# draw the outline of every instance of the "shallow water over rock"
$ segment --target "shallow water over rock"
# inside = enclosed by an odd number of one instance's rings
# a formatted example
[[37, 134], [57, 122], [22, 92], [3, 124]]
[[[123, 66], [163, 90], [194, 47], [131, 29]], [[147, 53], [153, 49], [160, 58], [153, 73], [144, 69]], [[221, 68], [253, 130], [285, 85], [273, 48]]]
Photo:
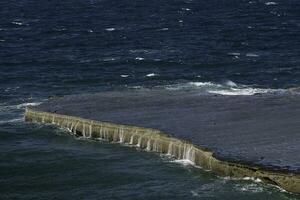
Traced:
[[188, 91], [148, 90], [146, 91], [108, 92], [91, 95], [67, 96], [63, 98], [53, 99], [37, 107], [38, 110], [82, 117], [84, 118], [127, 125], [133, 125], [137, 126], [157, 129], [169, 134], [177, 138], [187, 140], [202, 147], [206, 147], [214, 151], [217, 158], [227, 160], [262, 166], [276, 170], [299, 172], [300, 168], [300, 150], [299, 146], [300, 138], [299, 132], [300, 126], [299, 122], [300, 112], [300, 96], [296, 94], [287, 93], [275, 93], [247, 96], [228, 96], [214, 95], [199, 93], [196, 90]]

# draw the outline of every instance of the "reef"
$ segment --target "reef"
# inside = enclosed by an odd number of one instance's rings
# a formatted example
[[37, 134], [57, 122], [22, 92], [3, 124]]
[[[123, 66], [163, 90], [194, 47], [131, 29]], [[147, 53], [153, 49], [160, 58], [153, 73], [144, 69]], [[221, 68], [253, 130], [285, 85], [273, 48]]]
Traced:
[[[262, 122], [264, 129], [268, 130], [268, 123], [272, 122], [270, 126], [279, 126], [283, 124], [276, 124], [277, 120], [276, 112], [280, 113], [284, 110], [294, 110], [289, 115], [296, 115], [298, 111], [298, 96], [286, 98], [284, 95], [247, 97], [232, 98], [207, 95], [199, 95], [193, 91], [183, 92], [162, 92], [131, 92], [125, 93], [111, 92], [94, 95], [87, 95], [79, 97], [71, 96], [50, 100], [38, 106], [26, 108], [25, 120], [31, 122], [50, 123], [70, 130], [72, 134], [86, 138], [103, 140], [133, 145], [146, 150], [170, 155], [177, 159], [187, 160], [197, 166], [223, 176], [238, 178], [251, 177], [260, 179], [264, 182], [278, 186], [290, 192], [300, 193], [300, 177], [297, 159], [299, 148], [296, 144], [291, 150], [296, 151], [287, 159], [289, 166], [281, 164], [276, 165], [276, 160], [272, 160], [274, 152], [265, 144], [266, 149], [261, 155], [271, 158], [265, 162], [256, 159], [257, 152], [252, 154], [251, 149], [255, 144], [260, 149], [259, 141], [270, 142], [277, 141], [276, 136], [283, 142], [285, 137], [293, 136], [284, 134], [279, 131], [269, 137], [263, 134], [257, 133], [250, 137], [247, 143], [251, 143], [246, 148], [250, 151], [238, 156], [232, 156], [232, 149], [226, 150], [226, 145], [219, 149], [214, 147], [233, 139], [237, 145], [237, 154], [245, 150], [237, 144], [245, 139], [230, 138], [219, 135], [220, 142], [203, 145], [206, 141], [199, 142], [197, 133], [202, 134], [209, 132], [208, 126], [218, 133], [220, 125], [226, 133], [224, 124], [219, 124], [215, 117], [215, 112], [209, 112], [208, 109], [214, 109], [221, 115], [221, 119], [227, 122], [234, 121], [231, 116], [239, 116], [236, 121], [245, 127], [247, 132], [247, 122], [253, 120], [251, 108], [255, 110], [258, 117], [253, 123], [257, 122], [262, 117], [270, 116], [269, 121]], [[176, 131], [168, 130], [168, 126], [173, 125], [174, 127], [183, 126], [179, 131], [186, 130], [179, 136]], [[196, 123], [212, 119], [215, 123], [201, 127], [202, 123]], [[286, 120], [292, 125], [291, 120], [284, 118], [285, 113], [281, 113], [282, 121]], [[211, 133], [211, 141], [219, 139]], [[276, 154], [280, 160], [286, 154]], [[234, 115], [222, 116], [229, 111]], [[172, 118], [183, 123], [175, 124]], [[244, 133], [240, 127], [237, 132]], [[161, 126], [154, 125], [159, 121]], [[194, 126], [190, 126], [191, 118]], [[297, 142], [297, 138], [290, 139]], [[193, 111], [185, 109], [190, 107]], [[253, 128], [261, 127], [259, 124]], [[232, 110], [237, 107], [242, 109]], [[252, 108], [246, 107], [252, 104]], [[201, 114], [199, 108], [203, 109]], [[266, 110], [256, 110], [261, 108]], [[245, 113], [245, 109], [250, 112]], [[224, 103], [221, 107], [220, 102]], [[237, 101], [242, 103], [238, 105]]]

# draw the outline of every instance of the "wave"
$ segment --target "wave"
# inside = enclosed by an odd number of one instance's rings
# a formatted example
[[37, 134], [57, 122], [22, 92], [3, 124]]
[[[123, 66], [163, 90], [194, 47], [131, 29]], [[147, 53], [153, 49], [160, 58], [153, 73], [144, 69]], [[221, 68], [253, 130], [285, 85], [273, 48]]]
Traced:
[[218, 86], [216, 87], [222, 86], [220, 84], [216, 84], [211, 82], [189, 82], [188, 85], [199, 87], [208, 86]]
[[129, 75], [127, 74], [123, 74], [121, 75], [120, 76], [120, 77], [125, 78], [129, 77]]
[[110, 32], [116, 30], [116, 28], [106, 28], [105, 30]]
[[24, 121], [23, 117], [21, 118], [17, 118], [6, 120], [0, 120], [0, 124], [14, 123], [23, 122]]
[[24, 103], [17, 105], [16, 106], [17, 109], [24, 108], [28, 106], [36, 106], [41, 104], [43, 102], [34, 102], [30, 103]]
[[146, 77], [153, 77], [158, 75], [159, 74], [151, 73], [149, 74], [147, 74]]
[[28, 103], [23, 103], [14, 105], [10, 105], [4, 104], [0, 105], [0, 111], [3, 111], [1, 112], [5, 111], [14, 110], [18, 110], [26, 108], [28, 106], [36, 106], [41, 104], [43, 102], [26, 102]]
[[213, 94], [228, 95], [251, 95], [267, 93], [274, 91], [271, 89], [267, 89], [249, 88], [228, 88], [230, 89], [218, 90], [208, 90], [208, 92]]
[[16, 21], [11, 22], [12, 24], [19, 25], [19, 26], [23, 25], [23, 23]]
[[246, 185], [238, 184], [237, 185], [235, 188], [237, 191], [241, 192], [245, 192], [250, 193], [248, 192], [255, 193], [260, 193], [264, 191], [264, 188], [257, 184], [253, 183], [254, 184], [244, 184]]
[[245, 180], [249, 180], [253, 181], [257, 183], [261, 183], [263, 181], [261, 179], [252, 177], [245, 177], [241, 179]]
[[27, 102], [25, 103], [18, 104], [12, 105], [5, 104], [0, 104], [0, 112], [2, 113], [0, 116], [0, 125], [4, 124], [19, 123], [24, 121], [24, 117], [23, 115], [24, 109], [28, 106], [36, 106], [42, 103], [43, 102]]
[[141, 57], [136, 57], [135, 60], [139, 60], [140, 61], [145, 60], [145, 58]]
[[266, 2], [265, 5], [269, 5], [267, 6], [272, 5], [277, 5], [279, 3], [273, 2]]
[[230, 80], [225, 81], [221, 83], [207, 82], [191, 82], [179, 84], [169, 85], [165, 86], [166, 89], [171, 90], [192, 89], [197, 89], [201, 91], [201, 92], [214, 94], [225, 95], [251, 95], [269, 93], [279, 93], [283, 92], [288, 91], [292, 92], [292, 90], [279, 89], [263, 88], [254, 88], [256, 87], [246, 85], [238, 84]]

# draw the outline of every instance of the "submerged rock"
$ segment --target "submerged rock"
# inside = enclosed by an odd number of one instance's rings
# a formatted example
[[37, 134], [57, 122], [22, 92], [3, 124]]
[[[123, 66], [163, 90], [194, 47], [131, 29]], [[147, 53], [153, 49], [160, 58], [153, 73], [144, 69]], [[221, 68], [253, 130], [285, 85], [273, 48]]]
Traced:
[[299, 122], [300, 114], [300, 95], [287, 93], [244, 96], [227, 96], [199, 93], [195, 90], [191, 91], [145, 90], [147, 91], [133, 91], [111, 92], [74, 96], [67, 96], [62, 98], [52, 99], [38, 106], [27, 109], [26, 116], [27, 121], [37, 121], [56, 124], [70, 129], [74, 134], [78, 134], [88, 138], [99, 138], [117, 142], [132, 144], [150, 151], [154, 151], [169, 154], [179, 159], [184, 159], [204, 168], [226, 176], [241, 177], [254, 177], [259, 178], [266, 182], [277, 185], [289, 191], [300, 193], [300, 126]]

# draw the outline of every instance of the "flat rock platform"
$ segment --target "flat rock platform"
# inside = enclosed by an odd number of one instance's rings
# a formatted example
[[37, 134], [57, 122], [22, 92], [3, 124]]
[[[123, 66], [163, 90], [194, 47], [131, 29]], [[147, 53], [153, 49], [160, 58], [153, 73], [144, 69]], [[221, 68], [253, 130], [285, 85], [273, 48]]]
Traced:
[[[217, 95], [200, 92], [196, 90], [178, 90], [147, 89], [141, 90], [117, 91], [83, 95], [73, 95], [60, 98], [52, 98], [38, 106], [30, 108], [31, 110], [77, 117], [104, 122], [155, 129], [181, 140], [188, 141], [194, 145], [213, 151], [213, 157], [219, 160], [248, 166], [261, 168], [267, 171], [290, 174], [298, 179], [292, 189], [287, 189], [294, 191], [299, 189], [300, 157], [300, 95], [289, 93], [271, 93], [243, 96], [231, 96]], [[271, 178], [267, 178], [273, 183], [289, 188]]]

